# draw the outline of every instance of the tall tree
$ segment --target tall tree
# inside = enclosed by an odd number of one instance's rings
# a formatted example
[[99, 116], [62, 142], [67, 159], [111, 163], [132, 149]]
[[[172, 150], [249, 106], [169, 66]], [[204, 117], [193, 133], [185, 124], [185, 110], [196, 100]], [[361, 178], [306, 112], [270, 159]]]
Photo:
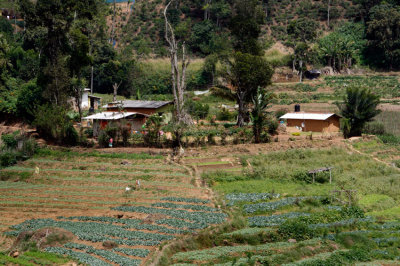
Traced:
[[239, 107], [237, 121], [237, 125], [241, 127], [245, 125], [248, 115], [247, 107], [256, 93], [259, 86], [264, 87], [270, 84], [273, 71], [267, 61], [262, 57], [263, 51], [258, 39], [261, 32], [261, 26], [264, 21], [264, 14], [260, 0], [235, 0], [233, 7], [233, 16], [230, 23], [230, 28], [233, 39], [233, 48], [235, 52], [231, 58], [225, 59], [226, 63], [224, 74], [225, 79], [235, 94], [236, 100]]
[[261, 6], [259, 0], [237, 0], [234, 4], [233, 12], [233, 16], [230, 23], [230, 27], [231, 33], [234, 39], [233, 43], [233, 47], [236, 51], [244, 53], [248, 53], [254, 55], [262, 55], [262, 49], [258, 39], [261, 32], [261, 26], [264, 21], [264, 14]]
[[299, 76], [300, 82], [302, 82], [303, 68], [303, 64], [306, 64], [309, 57], [309, 43], [313, 42], [317, 36], [318, 24], [313, 20], [306, 18], [299, 18], [301, 19], [292, 20], [288, 26], [287, 32], [290, 40], [288, 44], [294, 49], [293, 62], [293, 72], [297, 71], [296, 70], [296, 64], [298, 63], [300, 68], [299, 71]]
[[[38, 79], [38, 84], [44, 89], [44, 94], [48, 96], [48, 100], [55, 104], [66, 104], [66, 93], [70, 91], [63, 89], [68, 86], [70, 81], [64, 73], [69, 73], [68, 67], [68, 61], [71, 50], [68, 34], [75, 20], [84, 19], [92, 20], [97, 11], [97, 4], [98, 0], [86, 0], [78, 1], [68, 0], [64, 1], [60, 0], [38, 0], [34, 2], [29, 0], [20, 0], [19, 4], [22, 15], [25, 17], [28, 35], [39, 28], [44, 29], [45, 35], [43, 39], [43, 48], [41, 48], [44, 56], [41, 56], [41, 68]], [[59, 82], [67, 82], [67, 84], [62, 84]]]
[[370, 15], [370, 19], [367, 23], [368, 56], [377, 65], [384, 68], [394, 69], [400, 68], [400, 7], [394, 6], [387, 4], [383, 4], [371, 8], [369, 15]]
[[377, 109], [380, 102], [379, 96], [366, 89], [356, 87], [354, 88], [347, 88], [345, 96], [342, 103], [336, 103], [338, 107], [343, 118], [341, 122], [342, 122], [343, 133], [346, 138], [354, 136], [360, 136], [365, 123], [371, 121], [381, 111]]
[[249, 54], [247, 53], [236, 52], [233, 56], [233, 58], [227, 61], [226, 69], [224, 71], [224, 77], [234, 92], [236, 100], [239, 106], [237, 125], [240, 126], [244, 126], [247, 115], [248, 104], [250, 103], [257, 92], [257, 88], [259, 87], [263, 88], [271, 84], [271, 79], [273, 72], [273, 70], [268, 62], [263, 57]]

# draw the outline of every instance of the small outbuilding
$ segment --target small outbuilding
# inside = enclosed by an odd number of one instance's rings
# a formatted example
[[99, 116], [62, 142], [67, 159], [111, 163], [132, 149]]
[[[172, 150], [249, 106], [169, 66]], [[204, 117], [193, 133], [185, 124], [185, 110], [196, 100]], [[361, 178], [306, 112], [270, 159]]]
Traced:
[[294, 113], [288, 113], [280, 117], [281, 120], [286, 120], [288, 127], [295, 127], [300, 128], [304, 131], [319, 132], [340, 132], [340, 116], [336, 114], [332, 113], [314, 113], [296, 112]]

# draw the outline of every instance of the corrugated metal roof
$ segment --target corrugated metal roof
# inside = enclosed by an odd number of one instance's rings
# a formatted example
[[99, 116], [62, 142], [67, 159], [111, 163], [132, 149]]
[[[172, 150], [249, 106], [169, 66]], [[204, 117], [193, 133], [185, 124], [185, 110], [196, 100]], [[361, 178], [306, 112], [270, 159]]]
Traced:
[[324, 113], [326, 114], [318, 113], [309, 113], [298, 112], [294, 113], [288, 113], [280, 117], [280, 119], [292, 119], [311, 120], [325, 120], [334, 115], [336, 114], [332, 113]]
[[109, 106], [109, 104], [105, 106], [106, 108], [111, 107], [115, 107], [115, 105], [119, 105], [123, 108], [141, 108], [152, 109], [156, 109], [161, 107], [173, 103], [170, 101], [148, 101], [130, 100], [126, 100], [124, 101], [120, 101], [109, 103], [113, 105], [114, 106]]
[[99, 113], [88, 116], [83, 118], [83, 119], [90, 120], [117, 120], [131, 116], [137, 114], [147, 116], [147, 115], [139, 113], [133, 112], [101, 112], [103, 113]]

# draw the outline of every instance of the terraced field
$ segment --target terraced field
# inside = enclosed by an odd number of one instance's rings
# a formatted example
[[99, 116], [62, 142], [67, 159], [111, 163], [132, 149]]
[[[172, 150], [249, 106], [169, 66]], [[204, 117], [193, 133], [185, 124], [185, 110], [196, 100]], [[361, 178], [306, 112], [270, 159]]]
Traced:
[[[36, 231], [42, 228], [61, 228], [73, 233], [77, 238], [65, 244], [47, 247], [46, 251], [71, 257], [78, 261], [92, 265], [140, 265], [146, 262], [163, 242], [191, 234], [210, 225], [224, 222], [227, 216], [212, 204], [208, 190], [194, 186], [193, 178], [184, 167], [165, 163], [161, 156], [145, 156], [102, 154], [89, 154], [85, 155], [63, 152], [50, 152], [21, 163], [16, 166], [1, 170], [0, 175], [4, 181], [0, 181], [0, 218], [1, 230], [11, 237], [18, 236], [21, 232]], [[104, 242], [111, 242], [115, 245], [111, 248], [104, 248]], [[140, 187], [135, 186], [136, 180], [140, 180]]]
[[[232, 213], [233, 220], [214, 234], [207, 234], [170, 249], [168, 264], [179, 265], [338, 265], [400, 265], [400, 215], [393, 209], [397, 208], [399, 200], [396, 188], [400, 185], [400, 175], [397, 170], [366, 156], [354, 154], [352, 150], [336, 147], [325, 149], [297, 149], [253, 155], [244, 154], [227, 155], [231, 161], [242, 162], [241, 170], [231, 171], [232, 165], [225, 168], [199, 168], [203, 173], [203, 177], [213, 188], [225, 210]], [[307, 180], [307, 170], [328, 165], [334, 166], [334, 181], [330, 185], [324, 175], [319, 176], [319, 182], [313, 184]], [[206, 160], [209, 165], [223, 164], [225, 158], [217, 153], [209, 153], [207, 158], [198, 156], [190, 158], [190, 164], [201, 165]], [[349, 196], [332, 193], [333, 190], [354, 190], [356, 195]], [[266, 145], [265, 150], [270, 147]]]

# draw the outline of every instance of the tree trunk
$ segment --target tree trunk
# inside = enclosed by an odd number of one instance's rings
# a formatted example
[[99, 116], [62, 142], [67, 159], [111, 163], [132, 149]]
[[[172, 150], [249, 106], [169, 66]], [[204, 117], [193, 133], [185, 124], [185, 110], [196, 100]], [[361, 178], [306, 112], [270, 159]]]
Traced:
[[296, 62], [296, 58], [295, 56], [292, 62], [292, 71], [293, 73], [296, 72], [296, 67], [295, 66]]
[[114, 45], [114, 34], [115, 28], [114, 30], [115, 24], [114, 26], [115, 22], [116, 8], [116, 0], [114, 0], [113, 3], [113, 16], [112, 20], [111, 35], [111, 44]]
[[244, 92], [240, 91], [240, 88], [239, 91], [237, 93], [237, 98], [239, 107], [238, 111], [237, 126], [242, 127], [245, 125], [246, 110], [245, 99], [244, 101], [245, 96]]
[[182, 61], [181, 68], [179, 68], [178, 51], [178, 42], [176, 41], [174, 32], [173, 28], [169, 22], [167, 16], [167, 11], [169, 6], [173, 0], [171, 0], [167, 5], [164, 10], [165, 26], [165, 39], [169, 45], [169, 49], [171, 66], [171, 74], [173, 95], [174, 97], [175, 115], [176, 121], [180, 124], [188, 125], [193, 123], [191, 118], [184, 108], [184, 92], [186, 88], [186, 70], [190, 62], [189, 58], [187, 57], [185, 47], [185, 43], [183, 43], [182, 48]]
[[302, 81], [303, 76], [302, 78], [303, 72], [303, 67], [302, 69], [303, 64], [303, 60], [299, 60], [299, 64], [300, 70], [299, 74], [300, 80], [300, 84], [303, 80]]
[[117, 100], [117, 93], [118, 89], [122, 82], [122, 80], [119, 84], [115, 83], [113, 85], [113, 102], [116, 102]]
[[330, 26], [330, 10], [331, 0], [328, 0], [328, 4], [327, 17], [327, 25], [329, 29]]

